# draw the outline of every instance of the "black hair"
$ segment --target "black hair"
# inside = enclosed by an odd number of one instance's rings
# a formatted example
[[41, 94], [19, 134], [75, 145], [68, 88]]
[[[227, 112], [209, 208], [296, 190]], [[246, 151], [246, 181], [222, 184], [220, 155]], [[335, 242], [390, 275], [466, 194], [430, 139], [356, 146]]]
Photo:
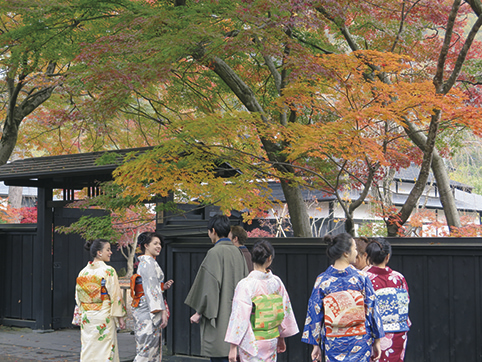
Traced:
[[227, 216], [219, 214], [218, 214], [213, 216], [213, 217], [209, 219], [207, 228], [210, 230], [214, 229], [216, 233], [219, 238], [223, 238], [228, 237], [229, 233], [231, 229], [229, 219]]
[[95, 239], [94, 241], [90, 240], [85, 243], [84, 247], [89, 253], [93, 260], [97, 256], [97, 252], [102, 250], [105, 244], [105, 243], [109, 243], [109, 241], [105, 239]]
[[157, 237], [160, 241], [161, 247], [162, 249], [164, 246], [164, 237], [161, 235], [155, 232], [144, 232], [140, 234], [139, 235], [137, 239], [137, 245], [140, 247], [142, 254], [145, 254], [146, 245], [150, 244], [153, 238]]
[[233, 240], [236, 236], [238, 239], [238, 243], [243, 246], [247, 238], [247, 233], [245, 229], [244, 231], [244, 228], [238, 225], [233, 225], [235, 226], [231, 226], [231, 230], [230, 230]]
[[387, 256], [392, 254], [392, 249], [390, 243], [386, 239], [382, 238], [375, 238], [369, 243], [366, 249], [370, 263], [375, 265], [382, 264]]
[[342, 233], [335, 236], [328, 235], [324, 236], [323, 240], [328, 246], [326, 252], [327, 256], [333, 261], [340, 259], [344, 253], [349, 253], [352, 245], [352, 241], [353, 237], [347, 233]]
[[363, 237], [358, 237], [354, 238], [356, 244], [357, 254], [361, 256], [362, 255], [366, 252], [366, 248], [369, 242], [368, 238], [361, 236]]
[[270, 242], [267, 241], [263, 239], [261, 239], [256, 241], [253, 247], [251, 252], [252, 258], [252, 262], [259, 265], [263, 265], [268, 259], [271, 255], [273, 261], [275, 256], [275, 252], [273, 247]]

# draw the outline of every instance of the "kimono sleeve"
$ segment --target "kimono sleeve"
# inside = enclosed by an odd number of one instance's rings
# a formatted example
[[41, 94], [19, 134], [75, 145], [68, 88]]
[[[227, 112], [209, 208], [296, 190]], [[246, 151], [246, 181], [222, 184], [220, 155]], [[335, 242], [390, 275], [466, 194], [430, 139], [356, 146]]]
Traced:
[[152, 258], [147, 261], [143, 260], [139, 265], [138, 269], [138, 273], [142, 279], [142, 284], [145, 298], [150, 312], [152, 313], [160, 311], [166, 309], [162, 294], [161, 285], [162, 280], [159, 278], [159, 274], [156, 270], [155, 260]]
[[218, 316], [220, 289], [220, 284], [217, 279], [206, 267], [203, 262], [197, 274], [193, 284], [184, 303], [193, 308], [198, 313], [202, 315], [213, 322]]
[[373, 338], [377, 339], [381, 338], [385, 336], [385, 331], [384, 333], [381, 317], [379, 313], [377, 305], [377, 301], [373, 286], [368, 276], [361, 276], [364, 280], [364, 291], [366, 311], [366, 316], [368, 320], [368, 323], [371, 329], [371, 334]]
[[255, 337], [251, 326], [250, 317], [252, 309], [252, 289], [246, 279], [242, 279], [238, 284], [235, 290], [232, 305], [232, 309], [228, 326], [225, 338], [225, 342], [237, 345], [253, 356], [257, 355], [258, 350]]
[[308, 302], [307, 316], [305, 322], [302, 338], [302, 342], [314, 345], [319, 345], [321, 341], [321, 329], [324, 317], [323, 302], [324, 295], [320, 287], [322, 276], [320, 275], [315, 282], [315, 284], [312, 293]]
[[111, 317], [123, 317], [125, 314], [125, 309], [122, 297], [122, 295], [116, 272], [111, 266], [106, 269], [106, 275], [105, 277], [106, 281], [106, 285], [107, 291], [110, 297], [111, 309]]
[[292, 336], [298, 333], [299, 329], [294, 315], [289, 296], [283, 283], [279, 279], [280, 285], [280, 294], [283, 298], [284, 315], [284, 319], [279, 327], [280, 337], [284, 337], [283, 338]]

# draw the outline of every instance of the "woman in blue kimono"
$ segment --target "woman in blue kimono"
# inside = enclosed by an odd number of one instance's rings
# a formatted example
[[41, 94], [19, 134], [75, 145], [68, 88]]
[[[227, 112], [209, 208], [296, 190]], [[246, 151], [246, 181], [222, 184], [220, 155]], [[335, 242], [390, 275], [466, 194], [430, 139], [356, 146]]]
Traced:
[[343, 233], [334, 237], [325, 236], [324, 241], [328, 244], [327, 255], [334, 262], [328, 269], [317, 277], [308, 305], [307, 316], [303, 333], [302, 341], [313, 345], [312, 361], [322, 361], [322, 351], [325, 356], [325, 361], [366, 362], [379, 359], [381, 354], [380, 340], [384, 335], [382, 322], [376, 306], [376, 300], [374, 290], [371, 282], [365, 274], [354, 268], [351, 264], [355, 262], [357, 254], [355, 241], [349, 234]]

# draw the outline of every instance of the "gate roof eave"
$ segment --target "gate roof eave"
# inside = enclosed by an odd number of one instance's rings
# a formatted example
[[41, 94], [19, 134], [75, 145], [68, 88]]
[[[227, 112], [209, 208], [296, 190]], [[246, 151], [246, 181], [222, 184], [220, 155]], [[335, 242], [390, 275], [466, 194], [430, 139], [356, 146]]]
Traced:
[[[104, 151], [66, 155], [41, 157], [18, 160], [0, 166], [0, 180], [9, 186], [49, 187], [53, 189], [57, 188], [64, 189], [80, 189], [98, 184], [100, 182], [112, 180], [112, 173], [122, 162], [124, 157], [129, 153], [135, 152], [142, 153], [154, 148], [152, 147], [144, 147], [140, 148], [135, 148], [110, 151]], [[107, 165], [97, 165], [96, 162], [99, 158], [108, 153], [116, 154], [115, 162]]]

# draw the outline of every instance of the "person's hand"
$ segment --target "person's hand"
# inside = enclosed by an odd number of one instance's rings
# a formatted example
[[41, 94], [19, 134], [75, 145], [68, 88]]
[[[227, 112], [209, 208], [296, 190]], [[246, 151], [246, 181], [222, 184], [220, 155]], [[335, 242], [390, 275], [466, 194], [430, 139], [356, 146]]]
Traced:
[[164, 290], [166, 290], [170, 289], [170, 288], [174, 282], [172, 279], [164, 283]]
[[161, 329], [165, 328], [167, 326], [168, 322], [167, 311], [165, 310], [161, 310]]
[[277, 353], [282, 353], [286, 351], [286, 346], [285, 339], [283, 337], [279, 337], [278, 339], [277, 346]]
[[119, 317], [118, 320], [119, 324], [119, 328], [123, 330], [124, 328], [125, 330], [126, 326], [125, 321], [123, 317]]
[[381, 355], [381, 343], [380, 339], [375, 339], [372, 350], [371, 360], [373, 361], [377, 361], [380, 359]]
[[237, 346], [233, 344], [230, 344], [230, 348], [228, 358], [229, 362], [236, 362], [237, 360]]
[[316, 345], [314, 347], [313, 345], [313, 350], [311, 355], [312, 361], [316, 361], [321, 362], [321, 350], [320, 346]]
[[196, 312], [197, 313], [193, 314], [190, 318], [190, 322], [193, 323], [197, 323], [195, 324], [199, 323], [199, 322], [201, 318], [201, 314], [200, 314]]

